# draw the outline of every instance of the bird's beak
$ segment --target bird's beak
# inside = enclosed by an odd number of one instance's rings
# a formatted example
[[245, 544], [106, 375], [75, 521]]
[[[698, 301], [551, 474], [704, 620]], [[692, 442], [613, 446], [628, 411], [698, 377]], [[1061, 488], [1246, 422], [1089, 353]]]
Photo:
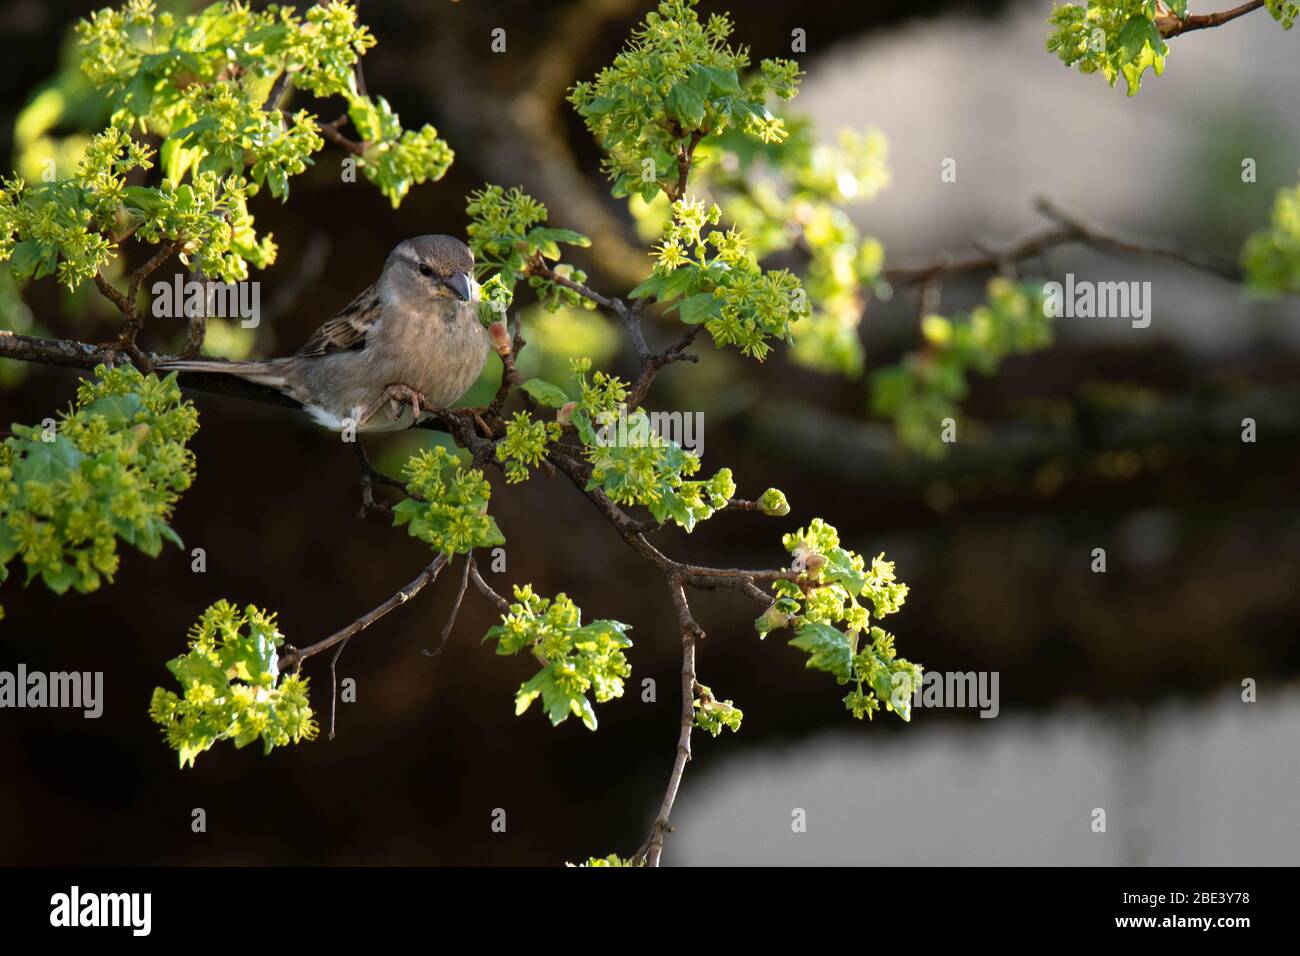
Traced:
[[462, 301], [471, 302], [477, 302], [479, 298], [479, 286], [472, 276], [463, 272], [458, 272], [446, 279], [445, 283]]

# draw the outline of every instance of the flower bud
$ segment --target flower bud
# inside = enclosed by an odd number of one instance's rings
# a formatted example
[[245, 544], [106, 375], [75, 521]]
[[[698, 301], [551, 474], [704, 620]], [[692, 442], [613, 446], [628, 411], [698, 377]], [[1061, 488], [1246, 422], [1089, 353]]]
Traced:
[[491, 323], [489, 327], [490, 338], [494, 349], [502, 357], [508, 356], [511, 352], [511, 343], [508, 331], [504, 322], [499, 320]]
[[569, 401], [556, 411], [556, 421], [562, 425], [568, 425], [571, 421], [574, 413], [577, 407], [577, 402], [573, 401]]
[[778, 488], [768, 488], [759, 499], [759, 510], [764, 514], [770, 516], [784, 516], [790, 513], [790, 507], [785, 496]]
[[774, 603], [768, 607], [756, 622], [756, 627], [760, 634], [764, 635], [773, 630], [778, 630], [787, 626], [791, 619], [791, 615], [783, 611]]

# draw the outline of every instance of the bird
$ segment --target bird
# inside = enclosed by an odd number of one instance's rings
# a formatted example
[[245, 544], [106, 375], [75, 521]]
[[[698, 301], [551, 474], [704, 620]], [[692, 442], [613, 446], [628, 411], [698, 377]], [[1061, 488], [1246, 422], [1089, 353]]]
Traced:
[[[427, 234], [402, 241], [389, 253], [379, 279], [320, 326], [295, 355], [262, 361], [170, 360], [155, 362], [155, 367], [168, 371], [224, 373], [270, 387], [297, 401], [316, 423], [335, 431], [389, 431], [413, 426], [430, 412], [448, 407], [468, 390], [484, 368], [491, 343], [489, 332], [478, 317], [479, 287], [474, 278], [474, 256], [469, 247], [453, 236]], [[388, 403], [388, 414], [379, 412]]]

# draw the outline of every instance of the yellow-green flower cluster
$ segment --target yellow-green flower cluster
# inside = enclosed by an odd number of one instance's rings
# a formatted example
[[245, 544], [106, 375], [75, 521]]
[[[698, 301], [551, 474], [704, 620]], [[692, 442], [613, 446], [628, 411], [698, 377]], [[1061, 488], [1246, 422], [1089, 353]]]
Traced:
[[111, 583], [118, 566], [117, 540], [129, 543], [151, 557], [159, 554], [164, 539], [181, 544], [168, 522], [181, 493], [189, 487], [194, 473], [194, 456], [186, 444], [198, 428], [195, 406], [183, 400], [173, 374], [162, 381], [125, 366], [110, 370], [100, 366], [95, 379], [82, 381], [74, 408], [37, 426], [12, 425], [14, 435], [0, 446], [0, 582], [8, 576], [7, 564], [16, 557], [24, 563], [27, 582], [38, 577], [54, 592], [96, 590], [105, 579]]
[[230, 739], [238, 749], [260, 739], [267, 754], [275, 747], [315, 738], [317, 729], [308, 698], [308, 679], [296, 674], [280, 675], [277, 650], [285, 640], [277, 628], [274, 615], [249, 604], [242, 612], [223, 599], [206, 609], [189, 634], [189, 652], [168, 662], [167, 666], [182, 688], [181, 694], [155, 687], [149, 708], [150, 718], [161, 726], [169, 747], [176, 751], [181, 767], [193, 765], [198, 755], [210, 749], [218, 741]]
[[[246, 200], [265, 185], [276, 198], [287, 199], [290, 178], [303, 172], [323, 145], [317, 117], [303, 109], [290, 116], [266, 102], [277, 78], [287, 73], [298, 87], [322, 97], [342, 94], [366, 141], [356, 165], [397, 205], [413, 184], [442, 177], [453, 155], [431, 127], [406, 132], [385, 101], [357, 91], [355, 64], [375, 40], [356, 20], [355, 5], [337, 0], [312, 6], [304, 16], [279, 5], [255, 12], [248, 4], [224, 0], [184, 17], [160, 10], [149, 0], [131, 0], [120, 8], [97, 11], [77, 25], [77, 58], [86, 79], [110, 101], [111, 125], [89, 141], [77, 169], [53, 169], [53, 178], [38, 184], [7, 180], [0, 195], [0, 254], [20, 280], [54, 274], [70, 289], [94, 277], [116, 254], [115, 236], [127, 231], [148, 242], [184, 240], [181, 259], [226, 282], [246, 280], [249, 265], [260, 268], [274, 261], [274, 243], [256, 233]], [[126, 172], [152, 166], [153, 151], [131, 137], [137, 133], [160, 138], [161, 183], [126, 186]]]
[[733, 26], [727, 15], [715, 14], [702, 23], [694, 8], [698, 0], [664, 0], [634, 32], [628, 45], [592, 81], [576, 83], [568, 98], [607, 155], [601, 166], [613, 181], [613, 196], [641, 195], [648, 202], [661, 191], [676, 191], [680, 158], [690, 145], [733, 128], [761, 142], [779, 142], [785, 135], [784, 124], [766, 108], [771, 96], [787, 100], [795, 95], [801, 74], [794, 62], [778, 59], [762, 61], [758, 72], [744, 79], [750, 61], [746, 49], [729, 46]]
[[624, 679], [632, 673], [623, 651], [633, 643], [626, 635], [629, 626], [614, 620], [599, 620], [582, 626], [580, 608], [562, 592], [552, 600], [533, 593], [530, 585], [514, 587], [515, 602], [502, 617], [502, 623], [489, 629], [483, 640], [496, 639], [498, 655], [514, 655], [525, 649], [530, 651], [542, 665], [542, 669], [520, 687], [516, 695], [516, 715], [521, 715], [540, 696], [544, 712], [554, 726], [574, 714], [593, 732], [598, 726], [589, 691], [600, 704], [623, 695]]
[[427, 543], [437, 552], [449, 555], [466, 553], [472, 549], [503, 544], [505, 540], [494, 518], [487, 513], [491, 489], [481, 470], [464, 468], [445, 448], [438, 446], [431, 450], [422, 449], [408, 460], [403, 469], [408, 497], [394, 507], [394, 526], [406, 526], [409, 534]]
[[842, 547], [837, 530], [819, 518], [800, 530], [783, 536], [783, 544], [791, 556], [792, 578], [779, 580], [772, 586], [777, 600], [754, 624], [760, 636], [789, 625], [796, 633], [789, 643], [809, 654], [806, 667], [831, 673], [839, 683], [855, 685], [843, 701], [855, 718], [870, 717], [882, 706], [909, 721], [912, 693], [921, 683], [922, 667], [897, 657], [893, 635], [871, 622], [899, 611], [907, 597], [907, 585], [896, 580], [894, 565], [879, 554], [868, 567], [863, 557]]
[[528, 412], [519, 411], [506, 424], [506, 435], [498, 444], [496, 450], [497, 459], [502, 462], [508, 483], [522, 482], [530, 476], [530, 468], [536, 467], [545, 458], [548, 444], [559, 439], [563, 429], [556, 421], [545, 422], [534, 419]]
[[736, 227], [706, 231], [709, 226], [717, 226], [722, 215], [719, 205], [681, 199], [673, 204], [672, 217], [657, 248], [653, 274], [631, 292], [631, 298], [652, 298], [663, 303], [674, 303], [683, 324], [703, 324], [718, 346], [733, 345], [760, 361], [770, 353], [770, 339], [791, 340], [791, 324], [811, 314], [808, 297], [797, 277], [787, 270], [762, 270], [743, 232]]
[[490, 284], [493, 288], [491, 297], [499, 315], [511, 303], [518, 280], [527, 276], [528, 284], [544, 307], [551, 311], [567, 308], [594, 308], [595, 303], [573, 290], [534, 271], [535, 262], [549, 260], [557, 264], [546, 267], [571, 283], [586, 283], [586, 272], [559, 261], [562, 256], [561, 243], [581, 247], [591, 246], [586, 236], [572, 230], [545, 226], [548, 214], [543, 204], [517, 188], [507, 190], [495, 185], [488, 185], [470, 194], [466, 209], [471, 221], [467, 229], [469, 244], [476, 257], [476, 270], [480, 276], [492, 275], [484, 284], [485, 298]]

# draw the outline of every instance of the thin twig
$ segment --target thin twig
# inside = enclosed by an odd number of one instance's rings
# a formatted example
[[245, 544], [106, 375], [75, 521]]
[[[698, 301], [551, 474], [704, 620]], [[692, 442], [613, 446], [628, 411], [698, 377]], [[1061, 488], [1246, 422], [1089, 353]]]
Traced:
[[303, 661], [348, 640], [415, 596], [436, 578], [448, 560], [445, 554], [439, 554], [416, 578], [372, 610], [328, 637], [303, 649], [293, 648], [279, 659], [281, 672], [300, 668]]
[[392, 507], [385, 502], [377, 500], [373, 493], [373, 484], [377, 482], [386, 486], [405, 491], [405, 483], [374, 468], [358, 436], [351, 444], [361, 472], [362, 504], [357, 516], [362, 519], [372, 512], [389, 515], [392, 513]]
[[641, 371], [626, 401], [629, 410], [638, 407], [644, 400], [658, 372], [668, 365], [678, 362], [698, 363], [698, 356], [685, 351], [691, 346], [703, 327], [701, 324], [688, 327], [678, 341], [661, 352], [642, 357]]
[[480, 573], [476, 563], [470, 566], [470, 580], [480, 592], [504, 614], [509, 613], [510, 603], [485, 582]]
[[887, 280], [896, 285], [922, 285], [923, 289], [932, 289], [935, 281], [941, 278], [989, 272], [1003, 272], [1010, 265], [1034, 258], [1059, 246], [1076, 243], [1092, 246], [1102, 251], [1170, 260], [1233, 281], [1241, 281], [1241, 268], [1233, 261], [1169, 243], [1129, 237], [1107, 230], [1068, 213], [1045, 198], [1035, 200], [1035, 209], [1056, 224], [999, 248], [985, 241], [975, 253], [959, 254], [944, 253], [928, 261], [887, 268], [884, 273]]
[[331, 683], [332, 687], [330, 713], [330, 725], [327, 738], [331, 741], [335, 739], [335, 724], [337, 708], [337, 692], [338, 686], [336, 670], [337, 663], [350, 638], [342, 640], [331, 659], [330, 666]]
[[107, 298], [125, 315], [130, 315], [133, 311], [133, 305], [101, 272], [97, 272], [94, 277], [94, 282], [101, 293]]
[[184, 246], [184, 239], [177, 239], [164, 244], [144, 263], [132, 273], [125, 299], [129, 309], [125, 312], [126, 322], [123, 332], [126, 341], [134, 343], [143, 323], [144, 316], [137, 308], [136, 303], [139, 289], [143, 282], [169, 258]]
[[319, 131], [323, 136], [356, 156], [364, 156], [365, 144], [353, 140], [340, 133], [340, 128], [349, 118], [345, 115], [331, 122], [320, 124]]
[[465, 557], [461, 581], [448, 619], [441, 632], [438, 648], [431, 652], [427, 649], [422, 649], [422, 654], [427, 657], [437, 657], [445, 647], [458, 616], [467, 588], [471, 569], [475, 566], [471, 550]]
[[678, 173], [678, 178], [671, 190], [666, 193], [670, 201], [675, 202], [684, 197], [693, 161], [693, 156], [696, 148], [707, 132], [702, 130], [696, 130], [691, 133], [689, 138], [679, 149], [677, 157]]
[[1211, 273], [1230, 281], [1239, 282], [1242, 278], [1242, 269], [1236, 262], [1217, 256], [1163, 241], [1130, 237], [1088, 222], [1080, 217], [1068, 213], [1045, 197], [1039, 197], [1034, 204], [1037, 211], [1072, 231], [1076, 239], [1105, 251], [1171, 260], [1192, 268]]

